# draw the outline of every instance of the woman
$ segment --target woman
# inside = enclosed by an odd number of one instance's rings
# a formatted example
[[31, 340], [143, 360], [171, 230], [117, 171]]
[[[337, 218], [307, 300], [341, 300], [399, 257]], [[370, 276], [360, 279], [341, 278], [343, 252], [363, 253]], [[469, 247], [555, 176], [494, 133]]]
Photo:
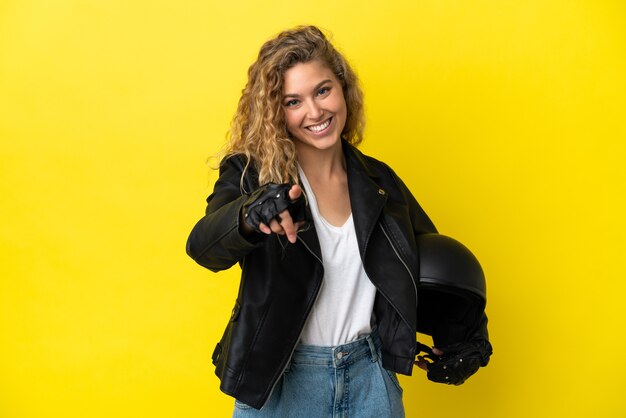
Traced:
[[[238, 262], [243, 268], [239, 293], [227, 328], [212, 357], [223, 391], [237, 399], [234, 416], [294, 417], [351, 416], [403, 417], [402, 392], [395, 373], [411, 374], [416, 354], [417, 258], [416, 236], [437, 231], [408, 189], [389, 167], [354, 148], [362, 141], [363, 101], [355, 73], [317, 27], [309, 26], [286, 31], [264, 44], [255, 63], [249, 68], [249, 77], [233, 121], [230, 142], [204, 217], [196, 224], [188, 240], [187, 252], [195, 261], [213, 271], [225, 270]], [[420, 359], [418, 366], [427, 369], [427, 363]]]

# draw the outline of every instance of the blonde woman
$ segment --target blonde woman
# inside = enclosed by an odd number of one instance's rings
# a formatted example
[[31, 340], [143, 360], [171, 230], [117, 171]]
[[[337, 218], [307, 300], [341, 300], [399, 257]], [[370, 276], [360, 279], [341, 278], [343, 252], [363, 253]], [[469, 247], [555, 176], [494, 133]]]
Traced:
[[[286, 31], [264, 44], [252, 66], [232, 124], [230, 140], [213, 193], [207, 199], [206, 215], [194, 226], [187, 244], [187, 253], [201, 265], [213, 271], [224, 270], [239, 262], [242, 272], [239, 293], [224, 334], [212, 356], [223, 391], [236, 398], [234, 417], [403, 417], [402, 391], [395, 373], [410, 375], [416, 361], [417, 252], [416, 236], [437, 231], [408, 189], [388, 166], [356, 150], [363, 133], [363, 97], [353, 70], [317, 27], [309, 26]], [[417, 364], [425, 370], [429, 366], [422, 358]]]

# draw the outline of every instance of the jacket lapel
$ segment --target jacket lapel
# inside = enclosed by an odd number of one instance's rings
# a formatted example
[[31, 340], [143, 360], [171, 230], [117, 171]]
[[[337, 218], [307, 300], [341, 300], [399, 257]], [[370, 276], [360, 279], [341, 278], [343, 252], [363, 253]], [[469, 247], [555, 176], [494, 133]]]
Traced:
[[344, 142], [344, 151], [348, 176], [348, 185], [353, 219], [355, 227], [357, 240], [362, 260], [365, 260], [365, 250], [372, 232], [377, 223], [383, 208], [387, 200], [387, 193], [374, 180], [374, 176], [369, 171], [361, 154], [349, 144]]

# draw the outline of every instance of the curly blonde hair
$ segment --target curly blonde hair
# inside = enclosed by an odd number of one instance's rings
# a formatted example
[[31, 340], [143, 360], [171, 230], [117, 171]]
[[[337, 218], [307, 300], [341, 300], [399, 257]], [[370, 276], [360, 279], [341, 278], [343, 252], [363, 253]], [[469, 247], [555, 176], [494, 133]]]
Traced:
[[298, 178], [295, 146], [286, 128], [282, 103], [283, 76], [286, 71], [297, 64], [318, 60], [327, 66], [341, 83], [347, 108], [347, 117], [341, 138], [356, 146], [362, 141], [364, 124], [363, 95], [356, 75], [342, 55], [331, 44], [321, 30], [314, 26], [301, 26], [282, 32], [262, 46], [257, 59], [248, 69], [248, 81], [242, 93], [237, 110], [232, 120], [229, 139], [224, 152], [226, 157], [236, 154], [245, 154], [248, 164], [253, 163], [259, 174], [259, 183], [296, 183]]

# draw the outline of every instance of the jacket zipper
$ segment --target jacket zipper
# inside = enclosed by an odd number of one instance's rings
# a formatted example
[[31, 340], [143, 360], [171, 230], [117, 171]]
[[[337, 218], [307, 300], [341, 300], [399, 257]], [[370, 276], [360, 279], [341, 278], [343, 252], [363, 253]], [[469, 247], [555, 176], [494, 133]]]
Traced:
[[[406, 263], [400, 255], [393, 243], [387, 232], [380, 221], [379, 223], [380, 227], [399, 260], [400, 260], [410, 277], [414, 286], [415, 292], [416, 304], [417, 302], [417, 288], [415, 280], [413, 275], [408, 267]], [[407, 320], [403, 318], [403, 317], [399, 310], [382, 291], [378, 291], [384, 296], [387, 301], [398, 313], [404, 320], [408, 327], [409, 324]], [[413, 355], [417, 354], [414, 351]], [[413, 349], [416, 350], [416, 348]]]
[[417, 297], [418, 295], [416, 283], [413, 275], [408, 267], [406, 263], [400, 255], [389, 236], [384, 227], [379, 222], [379, 225], [385, 236], [390, 244], [396, 255], [403, 265], [407, 271], [412, 281], [414, 287], [416, 300], [417, 302]]

